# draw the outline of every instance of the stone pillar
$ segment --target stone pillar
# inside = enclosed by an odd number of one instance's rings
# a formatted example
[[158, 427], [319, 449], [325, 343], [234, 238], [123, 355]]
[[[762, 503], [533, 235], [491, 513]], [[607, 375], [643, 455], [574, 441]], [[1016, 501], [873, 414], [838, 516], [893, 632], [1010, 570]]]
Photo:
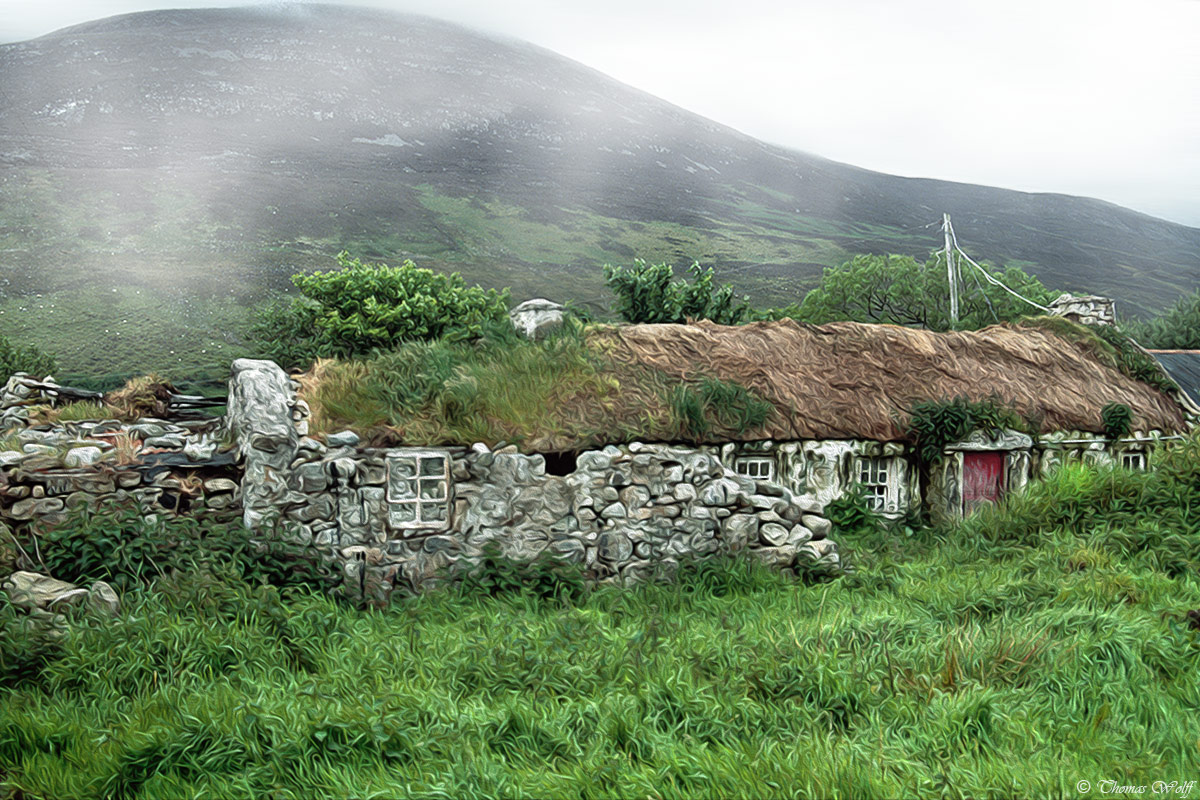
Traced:
[[232, 363], [226, 423], [237, 442], [239, 458], [245, 463], [242, 481], [243, 520], [247, 528], [256, 529], [265, 521], [278, 515], [288, 493], [288, 479], [299, 441], [299, 433], [292, 416], [296, 405], [294, 384], [278, 365], [269, 360], [237, 359]]

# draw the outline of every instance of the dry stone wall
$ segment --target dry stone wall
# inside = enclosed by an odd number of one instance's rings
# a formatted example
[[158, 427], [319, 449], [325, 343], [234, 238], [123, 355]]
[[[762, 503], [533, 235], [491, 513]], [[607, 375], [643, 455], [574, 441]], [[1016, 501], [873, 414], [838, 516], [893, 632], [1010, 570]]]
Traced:
[[[566, 476], [547, 475], [543, 456], [522, 454], [513, 446], [493, 452], [480, 443], [468, 448], [363, 448], [353, 432], [334, 433], [323, 442], [300, 434], [306, 411], [295, 398], [295, 385], [271, 362], [237, 362], [231, 379], [229, 425], [238, 435], [246, 467], [243, 486], [246, 525], [259, 529], [278, 520], [299, 540], [321, 549], [342, 568], [344, 593], [381, 603], [397, 588], [417, 590], [479, 560], [490, 543], [515, 560], [527, 560], [545, 556], [580, 564], [597, 580], [630, 583], [684, 560], [724, 551], [738, 552], [787, 569], [799, 564], [835, 571], [840, 567], [837, 548], [828, 537], [831, 526], [816, 502], [799, 498], [777, 485], [752, 481], [728, 470], [717, 456], [692, 448], [638, 443], [579, 454], [576, 471]], [[260, 487], [262, 475], [273, 480], [268, 491]]]
[[96, 508], [109, 501], [137, 505], [146, 515], [181, 514], [243, 521], [249, 537], [278, 532], [318, 550], [342, 572], [341, 591], [351, 597], [381, 604], [396, 590], [421, 590], [477, 563], [491, 546], [514, 560], [554, 558], [583, 566], [593, 580], [630, 583], [673, 568], [681, 561], [722, 552], [739, 553], [782, 568], [807, 567], [835, 571], [841, 564], [819, 504], [771, 483], [757, 482], [728, 470], [716, 454], [688, 447], [638, 443], [581, 453], [571, 475], [549, 475], [542, 455], [519, 453], [515, 447], [370, 448], [349, 430], [319, 439], [306, 436], [308, 409], [296, 395], [298, 386], [273, 362], [242, 359], [233, 363], [226, 418], [192, 422], [96, 420], [32, 426], [22, 410], [54, 396], [38, 397], [25, 376], [11, 378], [0, 395], [0, 439], [0, 525], [45, 527], [59, 524], [74, 508]]
[[33, 388], [29, 376], [18, 374], [9, 379], [0, 395], [0, 520], [14, 527], [36, 524], [44, 527], [62, 522], [70, 511], [83, 507], [94, 510], [107, 503], [138, 506], [147, 514], [185, 514], [227, 521], [241, 517], [240, 472], [219, 420], [177, 422], [148, 418], [131, 422], [108, 419], [31, 426], [28, 411], [33, 405], [57, 401], [44, 390]]

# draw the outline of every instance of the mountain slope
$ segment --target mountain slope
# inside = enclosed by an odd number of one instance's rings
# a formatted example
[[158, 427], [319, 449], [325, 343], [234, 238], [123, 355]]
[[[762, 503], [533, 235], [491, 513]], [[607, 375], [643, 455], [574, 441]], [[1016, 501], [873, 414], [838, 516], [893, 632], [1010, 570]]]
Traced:
[[[1125, 309], [1159, 308], [1196, 285], [1200, 269], [1200, 231], [1090, 200], [883, 175], [764, 144], [539, 48], [423, 18], [341, 7], [306, 7], [159, 11], [108, 18], [0, 49], [0, 292], [0, 331], [37, 337], [63, 350], [69, 369], [111, 370], [190, 363], [237, 346], [231, 331], [244, 305], [297, 269], [327, 268], [338, 249], [388, 261], [410, 256], [424, 266], [461, 270], [471, 282], [514, 286], [514, 293], [603, 302], [599, 265], [639, 257], [680, 263], [698, 259], [762, 301], [796, 300], [825, 267], [861, 251], [895, 251], [922, 256], [940, 243], [934, 222], [949, 210], [963, 243], [975, 256], [1029, 265], [1050, 286], [1114, 295]], [[122, 341], [92, 346], [104, 329]]]

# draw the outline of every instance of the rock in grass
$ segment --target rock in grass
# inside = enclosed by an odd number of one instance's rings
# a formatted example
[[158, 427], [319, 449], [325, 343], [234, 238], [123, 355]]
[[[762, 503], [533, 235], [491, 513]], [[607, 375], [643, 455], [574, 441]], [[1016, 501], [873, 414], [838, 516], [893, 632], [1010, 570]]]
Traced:
[[120, 601], [118, 596], [111, 586], [103, 581], [96, 581], [88, 591], [88, 603], [95, 610], [109, 613], [113, 615], [120, 614]]
[[36, 609], [48, 609], [51, 605], [70, 599], [75, 592], [83, 591], [73, 584], [31, 571], [17, 571], [3, 581], [3, 588], [8, 594], [11, 602], [28, 610]]

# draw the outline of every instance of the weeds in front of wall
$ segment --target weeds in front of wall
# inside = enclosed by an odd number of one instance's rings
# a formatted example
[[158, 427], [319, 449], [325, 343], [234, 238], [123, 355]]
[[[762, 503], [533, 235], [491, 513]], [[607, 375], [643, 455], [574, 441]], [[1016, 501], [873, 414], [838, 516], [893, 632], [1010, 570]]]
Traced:
[[[1118, 775], [1133, 786], [1194, 770], [1200, 738], [1200, 632], [1188, 626], [1188, 612], [1200, 609], [1196, 556], [1200, 547], [1200, 444], [1193, 440], [1149, 473], [1071, 468], [961, 523], [919, 528], [904, 538], [863, 528], [839, 533], [839, 546], [857, 565], [851, 576], [809, 586], [743, 559], [680, 564], [671, 581], [566, 592], [552, 580], [527, 584], [500, 562], [482, 584], [401, 599], [384, 610], [357, 610], [301, 586], [282, 589], [222, 568], [220, 558], [194, 569], [147, 570], [122, 593], [123, 610], [115, 619], [82, 614], [60, 638], [36, 640], [23, 627], [29, 618], [0, 599], [0, 782], [15, 796], [359, 796], [396, 794], [617, 797], [638, 796], [1057, 796], [1098, 775]], [[86, 538], [77, 534], [68, 546], [78, 553]], [[154, 538], [178, 536], [167, 525]]]

